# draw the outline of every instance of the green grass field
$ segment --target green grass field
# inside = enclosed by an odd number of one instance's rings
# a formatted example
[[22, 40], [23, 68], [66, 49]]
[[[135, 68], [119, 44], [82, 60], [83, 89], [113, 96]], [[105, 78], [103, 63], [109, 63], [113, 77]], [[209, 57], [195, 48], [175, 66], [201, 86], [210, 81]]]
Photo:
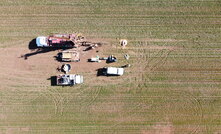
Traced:
[[[85, 71], [85, 84], [72, 87], [51, 87], [45, 75], [37, 66], [32, 65], [33, 70], [29, 72], [16, 70], [8, 73], [6, 67], [2, 61], [0, 75], [5, 78], [0, 84], [0, 134], [50, 134], [73, 133], [126, 133], [139, 133], [143, 134], [162, 133], [166, 134], [175, 133], [221, 133], [221, 27], [221, 0], [216, 0], [0, 0], [0, 48], [2, 52], [12, 48], [28, 48], [29, 41], [40, 35], [47, 35], [51, 33], [64, 33], [81, 32], [87, 37], [109, 42], [113, 47], [104, 53], [113, 53], [119, 57], [128, 52], [131, 57], [128, 62], [132, 65], [122, 77], [112, 78], [110, 82], [105, 81], [101, 84], [96, 84], [96, 78], [89, 84], [91, 74]], [[123, 38], [129, 39], [129, 43], [126, 49], [121, 49], [117, 42]], [[128, 63], [124, 59], [120, 58], [118, 65]], [[12, 63], [16, 67], [19, 61]], [[26, 77], [31, 74], [31, 78]]]

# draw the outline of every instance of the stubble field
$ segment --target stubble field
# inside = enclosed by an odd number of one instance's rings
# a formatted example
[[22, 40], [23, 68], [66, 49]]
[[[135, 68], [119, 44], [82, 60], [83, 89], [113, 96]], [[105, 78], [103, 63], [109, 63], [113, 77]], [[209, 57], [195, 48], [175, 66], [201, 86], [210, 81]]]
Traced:
[[[220, 13], [221, 5], [220, 0], [117, 0], [10, 0], [0, 0], [0, 7], [0, 104], [0, 133], [5, 134], [32, 134], [91, 133], [126, 133], [157, 134], [162, 133], [166, 134], [181, 133], [221, 133], [221, 35], [221, 17]], [[84, 84], [71, 87], [59, 87], [50, 85], [50, 76], [61, 74], [55, 69], [63, 64], [53, 58], [59, 51], [39, 52], [28, 49], [29, 43], [38, 36], [54, 33], [72, 33], [77, 32], [83, 33], [90, 40], [103, 43], [100, 54], [107, 55], [113, 54], [120, 60], [116, 63], [111, 64], [99, 63], [86, 63], [87, 53], [82, 57], [86, 58], [79, 63], [73, 63], [72, 73], [82, 74], [84, 78]], [[131, 67], [125, 69], [125, 75], [118, 77], [96, 77], [96, 69], [105, 66], [120, 66], [130, 63]], [[119, 45], [119, 41], [122, 37], [128, 39], [129, 45], [123, 50]], [[124, 54], [129, 54], [131, 58], [127, 61], [123, 58]], [[92, 52], [91, 55], [96, 56], [96, 52]], [[24, 54], [30, 55], [25, 59]]]

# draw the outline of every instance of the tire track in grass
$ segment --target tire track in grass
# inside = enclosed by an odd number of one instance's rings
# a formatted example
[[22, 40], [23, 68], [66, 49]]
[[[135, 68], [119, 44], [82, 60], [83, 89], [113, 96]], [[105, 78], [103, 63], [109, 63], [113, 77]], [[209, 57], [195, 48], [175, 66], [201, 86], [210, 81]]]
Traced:
[[156, 69], [160, 67], [158, 66], [161, 66], [165, 64], [167, 60], [168, 56], [172, 51], [171, 50], [167, 52], [163, 52], [161, 56], [159, 57], [162, 58], [158, 61], [156, 61], [158, 62], [154, 64], [150, 69], [152, 71], [156, 70]]
[[[142, 76], [144, 76], [146, 72], [152, 72], [158, 68], [159, 67], [166, 63], [167, 59], [169, 55], [173, 50], [169, 50], [165, 49], [158, 50], [152, 54], [148, 53], [142, 48], [142, 44], [138, 44], [138, 47], [140, 47], [140, 49], [135, 49], [137, 50], [136, 57], [139, 58], [136, 63], [138, 65], [142, 68], [143, 66], [144, 70], [140, 72], [137, 80], [141, 79], [140, 80], [143, 82], [139, 84], [139, 81], [137, 81], [138, 83], [138, 87], [140, 87], [139, 85], [143, 83], [147, 82], [147, 79], [143, 79], [146, 78]], [[201, 111], [202, 111], [202, 107], [200, 103], [197, 99], [198, 98], [191, 98], [184, 97], [186, 98], [192, 100], [188, 103], [193, 104], [191, 103], [196, 104], [196, 109], [200, 109], [195, 111]], [[105, 128], [103, 131], [109, 130], [116, 131], [111, 129], [122, 126], [124, 122], [120, 122], [118, 123], [117, 123], [112, 126]], [[137, 113], [135, 113], [128, 115], [126, 114], [122, 114], [122, 116], [126, 116], [125, 119], [129, 119], [133, 116], [137, 115]], [[128, 111], [130, 113], [137, 109], [142, 109], [141, 105], [137, 105], [132, 109]], [[191, 133], [194, 133], [198, 131], [199, 127], [199, 126], [195, 127], [191, 130]], [[200, 115], [200, 122], [202, 117], [203, 119], [203, 113], [201, 112], [199, 113], [197, 112], [197, 115]], [[168, 103], [169, 98], [164, 98], [164, 103]], [[160, 111], [156, 113], [160, 115], [162, 114]], [[137, 127], [134, 123], [134, 126], [133, 124], [130, 126]], [[187, 95], [189, 96], [187, 97], [195, 97], [193, 96]], [[152, 103], [154, 103], [153, 101]], [[170, 110], [169, 108], [168, 110]]]
[[82, 98], [80, 98], [84, 93], [87, 89], [88, 91], [88, 88], [86, 87], [82, 87], [78, 86], [80, 87], [75, 87], [76, 92], [72, 93], [67, 93], [70, 94], [66, 96], [66, 105], [68, 105], [72, 103], [72, 102], [75, 103], [76, 103], [76, 101], [79, 103], [81, 103]]
[[[87, 89], [86, 87], [86, 90], [77, 96], [75, 97], [78, 97], [78, 100], [80, 104], [80, 110], [82, 110], [89, 106], [90, 105], [92, 105], [99, 96], [102, 89], [101, 87], [96, 87], [95, 89], [91, 90], [89, 86]], [[89, 91], [91, 92], [88, 92]]]
[[[152, 101], [142, 97], [136, 96], [135, 98], [132, 94], [132, 96], [129, 95], [124, 98], [121, 100], [130, 101], [130, 102], [125, 103], [130, 105], [124, 105], [125, 110], [119, 112], [118, 114], [119, 118], [117, 119], [117, 123], [114, 124], [110, 126], [104, 127], [104, 130], [103, 128], [102, 132], [106, 132], [117, 133], [117, 131], [122, 130], [122, 126], [125, 130], [131, 130], [132, 133], [134, 129], [135, 130], [139, 127], [137, 123], [133, 123], [138, 121], [136, 120], [139, 120], [140, 124], [141, 125], [144, 120], [143, 119], [143, 118], [139, 116], [144, 113], [141, 112], [145, 111], [149, 111], [148, 110], [152, 104]], [[125, 128], [124, 123], [128, 124], [129, 121], [129, 127], [131, 128]], [[136, 103], [135, 99], [137, 99], [142, 102], [139, 103], [138, 100]]]
[[[62, 87], [54, 89], [50, 89], [49, 91], [49, 89], [42, 93], [41, 92], [41, 96], [42, 96], [46, 99], [53, 102], [54, 108], [54, 113], [55, 115], [59, 115], [62, 116], [65, 108], [67, 108], [65, 107], [73, 101], [71, 100], [74, 100], [80, 96], [80, 95], [84, 93], [84, 90], [86, 90], [86, 88], [83, 90], [77, 90], [82, 88], [80, 87], [82, 86], [76, 86], [78, 87], [74, 87], [71, 92], [66, 92], [62, 90], [66, 90], [70, 87]], [[67, 89], [64, 89], [65, 88]], [[79, 100], [78, 101], [79, 103]]]
[[[86, 88], [83, 89], [85, 90], [78, 90], [82, 88], [81, 86], [76, 86], [78, 87], [74, 87], [71, 92], [67, 92], [62, 90], [66, 90], [70, 87], [64, 87], [48, 90], [43, 93], [42, 92], [42, 97], [43, 96], [48, 100], [52, 101], [54, 106], [54, 110], [56, 110], [53, 112], [57, 115], [58, 115], [62, 116], [65, 108], [67, 108], [65, 107], [73, 101], [71, 100], [76, 100], [76, 98], [79, 103], [79, 96], [80, 96], [85, 93], [83, 92], [88, 89]], [[67, 89], [64, 89], [65, 88]]]
[[[196, 97], [192, 94], [190, 92], [184, 91], [176, 91], [171, 94], [173, 95], [165, 96], [164, 101], [164, 104], [165, 102], [163, 109], [164, 107], [166, 109], [165, 113], [161, 113], [161, 114], [165, 114], [165, 116], [167, 116], [171, 122], [179, 122], [186, 121], [185, 124], [188, 123], [190, 123], [194, 117], [198, 119], [194, 120], [197, 124], [191, 124], [187, 125], [189, 128], [189, 132], [187, 132], [192, 134], [197, 132], [200, 131], [200, 126], [202, 123], [203, 117], [204, 117], [202, 105], [201, 104], [197, 97]], [[194, 127], [191, 126], [193, 125]]]
[[[198, 124], [181, 125], [181, 127], [185, 127], [187, 133], [191, 133], [192, 134], [200, 132], [200, 130], [205, 128], [200, 128], [204, 117], [202, 106], [200, 102], [197, 97], [190, 93], [185, 91], [174, 91], [176, 92], [171, 91], [174, 92], [170, 95], [159, 97], [164, 100], [162, 101], [164, 102], [157, 102], [157, 100], [151, 100], [154, 99], [158, 99], [159, 95], [157, 98], [145, 96], [139, 98], [137, 101], [141, 103], [131, 103], [134, 104], [132, 109], [128, 110], [126, 111], [128, 112], [121, 112], [117, 114], [124, 120], [119, 121], [113, 125], [106, 127], [102, 128], [102, 132], [109, 132], [114, 133], [119, 131], [123, 129], [127, 130], [131, 130], [132, 132], [138, 129], [144, 128], [149, 130], [152, 127], [148, 126], [142, 124], [146, 122], [149, 120], [148, 115], [147, 117], [142, 119], [139, 123], [135, 123], [137, 118], [142, 117], [142, 114], [145, 115], [144, 111], [149, 112], [155, 112], [156, 116], [163, 117], [160, 122], [166, 122], [171, 122], [173, 126], [176, 125], [176, 121], [186, 121], [186, 123], [188, 123], [192, 121], [192, 117], [193, 117], [197, 118], [193, 120]], [[125, 124], [126, 124], [130, 123], [129, 128], [125, 128]], [[176, 132], [180, 132], [178, 127]], [[156, 107], [156, 110], [151, 108]], [[133, 98], [131, 101], [134, 102]], [[155, 122], [156, 124], [159, 123], [159, 122]]]
[[[68, 106], [72, 107], [72, 105], [75, 105], [75, 107], [79, 107], [80, 110], [82, 110], [86, 107], [94, 103], [97, 98], [98, 98], [100, 93], [102, 89], [101, 87], [96, 87], [96, 89], [90, 90], [91, 87], [77, 86], [78, 87], [73, 87], [71, 92], [64, 92], [61, 90], [67, 90], [65, 89], [61, 89], [61, 88], [50, 90], [48, 90], [44, 93], [42, 95], [49, 100], [52, 100], [55, 108], [55, 114], [63, 115], [64, 109]], [[66, 88], [65, 86], [64, 88]]]
[[55, 105], [55, 114], [63, 115], [64, 105], [63, 107], [64, 103], [64, 99], [65, 99], [58, 90], [54, 90], [57, 92], [55, 93], [51, 94], [55, 96], [53, 96], [53, 101]]
[[50, 101], [52, 101], [52, 102], [54, 106], [54, 114], [57, 115], [62, 115], [63, 113], [64, 98], [61, 94], [61, 92], [60, 94], [56, 89], [52, 91], [48, 90], [43, 93], [42, 94], [43, 97]]
[[84, 105], [84, 107], [89, 107], [87, 106], [92, 105], [99, 96], [102, 90], [102, 87], [97, 87], [95, 92], [94, 92], [92, 96], [91, 95], [91, 94], [87, 95], [92, 97], [91, 98], [90, 101], [86, 102]]
[[[155, 71], [155, 70], [161, 66], [163, 66], [166, 62], [169, 55], [173, 50], [167, 49], [158, 49], [154, 50], [153, 51], [152, 55], [150, 50], [152, 50], [153, 49], [147, 49], [143, 47], [146, 45], [150, 45], [146, 42], [147, 43], [139, 42], [138, 43], [136, 47], [139, 49], [136, 49], [136, 57], [137, 59], [135, 63], [136, 65], [140, 65], [137, 67], [139, 68], [137, 72], [137, 77], [135, 74], [135, 81], [137, 82], [138, 88], [139, 86], [139, 85], [151, 80], [150, 79], [149, 76], [146, 74], [148, 74]], [[163, 48], [165, 47], [165, 43], [163, 46]]]

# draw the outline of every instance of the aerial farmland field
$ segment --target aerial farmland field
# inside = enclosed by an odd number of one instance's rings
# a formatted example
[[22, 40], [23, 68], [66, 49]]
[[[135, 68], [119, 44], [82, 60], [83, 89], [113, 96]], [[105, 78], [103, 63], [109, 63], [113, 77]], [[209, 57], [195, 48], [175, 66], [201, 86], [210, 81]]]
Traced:
[[[131, 134], [135, 133], [142, 134], [212, 133], [217, 134], [221, 133], [221, 0], [215, 0], [0, 0], [0, 7], [0, 134], [61, 134], [72, 133]], [[61, 73], [56, 68], [60, 67], [63, 63], [57, 61], [54, 56], [61, 50], [41, 51], [30, 49], [30, 44], [38, 36], [46, 36], [52, 33], [77, 33], [84, 35], [88, 40], [101, 43], [98, 54], [93, 50], [85, 54], [79, 63], [72, 63], [71, 73], [84, 75], [84, 83], [70, 87], [51, 86], [51, 77]], [[124, 76], [112, 77], [97, 76], [97, 68], [111, 66], [121, 66], [129, 63], [131, 67], [125, 68]], [[118, 62], [109, 64], [103, 63], [87, 63], [87, 54], [91, 56], [104, 55], [114, 55], [118, 58]], [[123, 49], [119, 43], [119, 39], [128, 39], [128, 45]], [[125, 54], [130, 56], [129, 60], [124, 59]]]

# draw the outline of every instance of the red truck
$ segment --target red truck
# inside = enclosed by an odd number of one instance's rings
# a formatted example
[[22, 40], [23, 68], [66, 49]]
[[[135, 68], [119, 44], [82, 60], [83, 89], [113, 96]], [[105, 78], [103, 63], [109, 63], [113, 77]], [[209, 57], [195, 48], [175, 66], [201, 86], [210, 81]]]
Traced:
[[47, 37], [43, 36], [41, 36], [37, 37], [36, 40], [37, 47], [41, 48], [43, 47], [60, 48], [72, 48], [77, 46], [78, 44], [83, 42], [84, 41], [84, 37], [80, 34], [54, 34]]

